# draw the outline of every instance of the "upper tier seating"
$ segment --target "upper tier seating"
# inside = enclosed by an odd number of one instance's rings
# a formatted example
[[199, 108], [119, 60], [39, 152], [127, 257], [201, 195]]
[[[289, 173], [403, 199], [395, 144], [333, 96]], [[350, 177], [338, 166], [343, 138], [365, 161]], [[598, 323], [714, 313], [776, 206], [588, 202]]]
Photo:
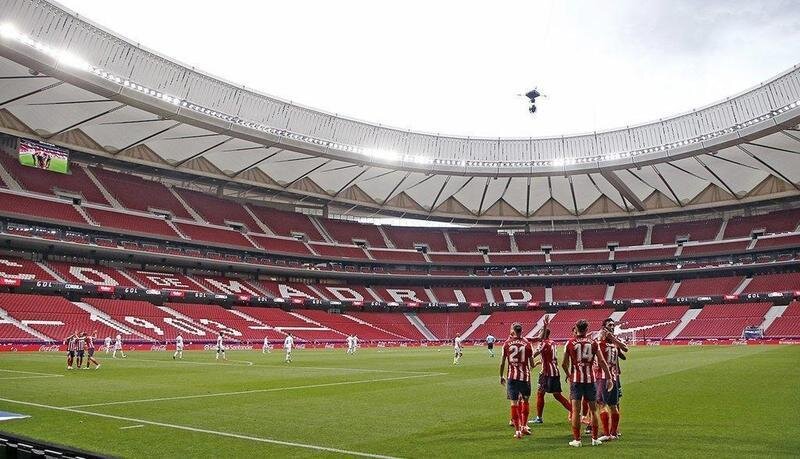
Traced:
[[355, 317], [368, 323], [378, 328], [386, 331], [409, 339], [418, 341], [426, 339], [424, 335], [410, 322], [404, 314], [400, 313], [364, 312], [348, 312], [348, 315]]
[[609, 251], [594, 252], [588, 251], [572, 251], [570, 252], [551, 252], [550, 257], [552, 263], [565, 262], [603, 263], [609, 261]]
[[386, 247], [385, 242], [377, 226], [369, 224], [365, 224], [349, 221], [333, 219], [321, 219], [320, 221], [326, 229], [329, 235], [336, 241], [342, 244], [354, 244], [354, 240], [366, 241], [370, 247]]
[[702, 255], [708, 255], [720, 253], [743, 253], [751, 241], [743, 240], [743, 241], [724, 242], [696, 245], [685, 245], [679, 257], [684, 258], [691, 256]]
[[774, 320], [765, 333], [765, 337], [770, 338], [779, 338], [800, 337], [800, 302], [794, 300], [786, 309], [781, 316]]
[[297, 254], [306, 255], [312, 255], [305, 243], [295, 239], [288, 239], [264, 236], [253, 234], [248, 235], [258, 246], [271, 253]]
[[771, 307], [770, 303], [745, 303], [743, 304], [712, 304], [704, 306], [700, 314], [681, 331], [676, 338], [681, 339], [740, 338], [745, 327], [752, 326], [759, 326], [764, 320], [764, 316]]
[[91, 298], [87, 298], [83, 301], [104, 312], [123, 325], [159, 342], [174, 341], [179, 334], [187, 341], [193, 341], [210, 342], [215, 340], [217, 333], [210, 328], [195, 322], [172, 316], [150, 303], [143, 301]]
[[719, 232], [722, 223], [722, 219], [710, 219], [708, 220], [670, 223], [666, 224], [657, 224], [653, 226], [651, 237], [651, 244], [672, 244], [676, 243], [678, 237], [687, 237], [691, 241], [704, 241], [713, 240]]
[[242, 205], [237, 202], [217, 197], [210, 194], [184, 189], [176, 189], [175, 190], [187, 204], [199, 214], [205, 221], [222, 226], [228, 226], [226, 222], [232, 222], [244, 225], [251, 232], [261, 232], [261, 229]]
[[669, 280], [660, 280], [656, 281], [636, 282], [616, 283], [613, 296], [614, 299], [640, 299], [665, 298], [673, 282]]
[[573, 301], [586, 300], [590, 301], [597, 300], [604, 300], [605, 294], [607, 288], [607, 284], [591, 284], [587, 285], [553, 285], [552, 290], [553, 301]]
[[759, 274], [754, 276], [749, 284], [744, 289], [741, 293], [759, 293], [782, 292], [790, 292], [800, 290], [800, 272], [793, 272], [789, 273], [767, 274]]
[[768, 237], [763, 237], [758, 239], [755, 246], [755, 250], [762, 250], [771, 248], [786, 247], [792, 247], [792, 248], [800, 246], [800, 234], [795, 234], [795, 235]]
[[84, 208], [90, 218], [103, 227], [123, 230], [131, 232], [153, 235], [161, 235], [176, 239], [180, 238], [178, 234], [169, 226], [163, 218], [157, 217], [151, 217], [129, 214], [129, 213], [93, 208]]
[[55, 190], [78, 193], [87, 201], [104, 205], [110, 205], [102, 193], [88, 176], [83, 168], [75, 163], [71, 166], [68, 174], [61, 174], [20, 164], [18, 160], [0, 151], [0, 162], [21, 187], [34, 192], [46, 194], [56, 194]]
[[326, 241], [316, 228], [308, 215], [254, 205], [247, 205], [250, 209], [262, 223], [272, 230], [275, 235], [281, 236], [292, 237], [294, 233], [304, 234], [309, 240], [316, 241]]
[[501, 234], [495, 231], [485, 230], [459, 230], [449, 229], [448, 234], [457, 251], [462, 252], [474, 252], [478, 251], [478, 247], [488, 247], [490, 252], [511, 252], [511, 246], [510, 238], [508, 234]]
[[194, 241], [201, 241], [241, 247], [252, 249], [255, 247], [239, 231], [232, 229], [217, 228], [206, 225], [201, 225], [176, 222], [175, 225], [182, 233]]
[[378, 249], [370, 249], [369, 251], [373, 258], [379, 261], [388, 262], [396, 261], [406, 263], [410, 262], [413, 263], [427, 263], [422, 253], [416, 251], [404, 250]]
[[147, 212], [151, 209], [171, 212], [175, 217], [193, 220], [191, 215], [164, 184], [151, 180], [147, 180], [135, 175], [107, 170], [100, 168], [94, 167], [89, 169], [101, 183], [124, 207]]
[[2, 192], [0, 195], [0, 212], [14, 214], [26, 217], [35, 217], [64, 222], [71, 222], [86, 226], [88, 226], [88, 223], [72, 204], [63, 200], [55, 200], [41, 199]]
[[56, 280], [36, 263], [32, 261], [16, 257], [9, 257], [0, 255], [0, 278], [27, 280], [46, 280], [51, 281]]
[[638, 246], [644, 244], [647, 231], [647, 227], [642, 226], [634, 228], [618, 228], [596, 229], [583, 230], [581, 236], [584, 249], [599, 248], [607, 248], [609, 243], [617, 243], [618, 246]]
[[368, 260], [369, 258], [361, 247], [349, 245], [312, 243], [309, 244], [316, 253], [323, 257], [326, 257], [355, 260]]
[[600, 309], [569, 309], [559, 310], [551, 319], [549, 326], [551, 330], [551, 338], [555, 340], [566, 340], [573, 336], [572, 329], [577, 321], [581, 319], [586, 319], [589, 323], [589, 331], [597, 331], [602, 326], [602, 321], [610, 316], [615, 310], [608, 308], [602, 308]]
[[415, 249], [414, 244], [428, 245], [429, 251], [438, 252], [448, 252], [447, 243], [442, 229], [432, 228], [399, 227], [383, 225], [382, 228], [389, 238], [394, 244], [396, 248], [403, 249]]
[[433, 263], [456, 264], [460, 264], [477, 265], [486, 263], [483, 256], [479, 254], [444, 253], [429, 253], [428, 256]]
[[462, 335], [472, 324], [478, 316], [478, 313], [466, 312], [447, 312], [443, 313], [421, 312], [417, 314], [419, 318], [430, 332], [440, 340], [450, 340]]
[[732, 294], [737, 287], [741, 284], [744, 278], [737, 276], [730, 276], [730, 277], [687, 279], [682, 280], [680, 285], [675, 295], [677, 297], [715, 295], [725, 295]]
[[791, 210], [782, 210], [762, 215], [758, 215], [746, 217], [734, 217], [729, 220], [725, 229], [724, 238], [749, 237], [754, 230], [764, 230], [765, 234], [774, 233], [791, 232], [796, 229], [800, 220], [800, 209], [793, 209]]
[[565, 230], [563, 231], [538, 231], [527, 233], [514, 233], [514, 237], [516, 241], [519, 251], [527, 252], [532, 251], [540, 251], [543, 247], [548, 246], [555, 250], [575, 250], [577, 243], [577, 232], [573, 230]]
[[504, 253], [500, 254], [494, 253], [490, 253], [488, 256], [492, 264], [520, 265], [533, 264], [543, 264], [545, 261], [545, 254], [540, 252], [538, 253]]
[[497, 311], [493, 312], [486, 322], [480, 325], [467, 337], [472, 340], [483, 340], [490, 334], [501, 341], [505, 339], [509, 334], [511, 327], [515, 322], [519, 322], [523, 327], [523, 336], [525, 336], [534, 329], [537, 323], [544, 315], [544, 311]]
[[675, 258], [675, 254], [678, 246], [673, 246], [671, 247], [666, 247], [646, 249], [624, 250], [614, 250], [614, 261], [629, 261], [653, 259], [668, 259]]

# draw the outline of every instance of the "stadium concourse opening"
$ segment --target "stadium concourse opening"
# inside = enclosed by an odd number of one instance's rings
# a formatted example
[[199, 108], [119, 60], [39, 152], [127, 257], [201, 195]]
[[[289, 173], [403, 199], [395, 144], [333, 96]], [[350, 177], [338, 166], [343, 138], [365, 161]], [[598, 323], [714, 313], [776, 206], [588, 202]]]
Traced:
[[[714, 29], [713, 21], [654, 13], [658, 23], [694, 24], [691, 36], [766, 38], [757, 67], [789, 69], [773, 76], [750, 72], [753, 63], [738, 65], [723, 80], [761, 78], [762, 83], [691, 111], [586, 134], [518, 137], [428, 134], [324, 112], [228, 82], [135, 43], [49, 0], [0, 0], [0, 455], [11, 457], [110, 457], [305, 456], [385, 458], [570, 454], [570, 447], [597, 447], [616, 457], [797, 457], [800, 423], [795, 422], [800, 328], [800, 69], [774, 57], [782, 33], [793, 36], [794, 10], [737, 22], [736, 31]], [[565, 80], [576, 86], [570, 63], [543, 65], [557, 54], [593, 67], [593, 79], [638, 74], [618, 59], [631, 37], [607, 46], [618, 54], [589, 61], [563, 49], [544, 23], [536, 78], [553, 98], [545, 113], [536, 111], [539, 89], [527, 92], [534, 129], [558, 116], [576, 122], [593, 109], [589, 100], [563, 110]], [[325, 35], [328, 52], [352, 29], [332, 15], [319, 25], [283, 32], [286, 3], [225, 21], [234, 7], [214, 10], [217, 38], [233, 23], [243, 44], [251, 17], [259, 17], [258, 33], [292, 39], [297, 48], [332, 23], [340, 29]], [[176, 15], [165, 5], [125, 10], [133, 19], [144, 9], [153, 21], [148, 33], [161, 33], [160, 19], [170, 18], [170, 44], [205, 43], [192, 30], [207, 30], [189, 18], [203, 7]], [[282, 66], [264, 71], [319, 76], [319, 56], [303, 56], [316, 67], [305, 72], [284, 52]], [[472, 73], [480, 75], [481, 49], [496, 35], [486, 32], [482, 46], [470, 46]], [[474, 111], [504, 117], [474, 89]], [[488, 27], [505, 5], [495, 5], [474, 19]], [[702, 68], [703, 79], [724, 86], [716, 65]], [[507, 76], [519, 71], [498, 46], [491, 59], [508, 62]], [[423, 24], [401, 34], [408, 43], [427, 32]], [[408, 23], [398, 9], [381, 28]], [[771, 32], [737, 30], [751, 23], [769, 23]], [[356, 47], [377, 60], [392, 46], [371, 53], [367, 41]], [[309, 22], [329, 6], [320, 3], [303, 14]], [[589, 25], [616, 19], [605, 7]], [[435, 28], [445, 37], [453, 10]], [[563, 13], [554, 5], [546, 20], [558, 22]], [[439, 54], [423, 74], [436, 77]], [[671, 107], [663, 98], [635, 104]], [[627, 19], [605, 33], [636, 25]], [[670, 74], [665, 56], [656, 75]], [[360, 80], [365, 92], [372, 79], [364, 71]], [[611, 73], [595, 62], [616, 62]], [[504, 84], [532, 87], [511, 77]], [[79, 6], [99, 14], [101, 5]], [[690, 10], [716, 14], [700, 4]]]

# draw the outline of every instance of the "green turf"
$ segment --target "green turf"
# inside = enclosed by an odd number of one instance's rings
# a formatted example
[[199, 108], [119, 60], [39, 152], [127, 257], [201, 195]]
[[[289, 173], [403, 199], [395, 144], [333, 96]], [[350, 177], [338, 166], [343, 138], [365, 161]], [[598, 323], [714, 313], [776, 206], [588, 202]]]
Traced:
[[[0, 353], [0, 369], [57, 374], [64, 377], [9, 379], [32, 375], [0, 371], [0, 410], [28, 414], [32, 418], [0, 423], [1, 430], [99, 452], [126, 457], [183, 457], [348, 456], [343, 454], [261, 442], [256, 439], [267, 439], [399, 457], [499, 457], [514, 453], [586, 457], [797, 457], [800, 452], [800, 346], [760, 346], [678, 347], [635, 347], [623, 365], [622, 440], [593, 448], [585, 446], [579, 450], [568, 447], [570, 432], [563, 408], [548, 395], [544, 425], [533, 427], [534, 435], [520, 441], [512, 439], [504, 391], [497, 379], [498, 358], [490, 359], [482, 348], [468, 349], [460, 366], [453, 366], [449, 349], [365, 349], [350, 358], [341, 350], [296, 351], [293, 364], [284, 366], [281, 353], [231, 352], [229, 363], [215, 363], [211, 352], [186, 352], [185, 362], [173, 362], [168, 353], [132, 352], [126, 360], [111, 360], [100, 354], [103, 366], [99, 371], [64, 371], [61, 355]], [[55, 407], [267, 389], [280, 389], [253, 393], [77, 408], [86, 414], [10, 402], [14, 400]], [[150, 424], [142, 421], [162, 423], [253, 437], [245, 439]], [[106, 419], [87, 413], [101, 413], [130, 419]], [[145, 427], [120, 429], [141, 424]]]

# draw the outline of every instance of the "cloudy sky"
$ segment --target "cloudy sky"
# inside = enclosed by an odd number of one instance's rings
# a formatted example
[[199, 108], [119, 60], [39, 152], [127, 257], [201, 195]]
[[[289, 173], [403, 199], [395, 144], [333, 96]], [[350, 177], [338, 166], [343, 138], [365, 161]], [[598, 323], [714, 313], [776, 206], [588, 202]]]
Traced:
[[[356, 118], [419, 131], [478, 136], [536, 136], [585, 132], [645, 122], [696, 108], [746, 89], [800, 62], [800, 0], [617, 0], [437, 1], [266, 0], [213, 2], [205, 0], [139, 1], [129, 4], [99, 0], [60, 0], [64, 6], [138, 43], [218, 76], [294, 102]], [[528, 115], [526, 100], [516, 95], [537, 86], [545, 95], [535, 116]]]

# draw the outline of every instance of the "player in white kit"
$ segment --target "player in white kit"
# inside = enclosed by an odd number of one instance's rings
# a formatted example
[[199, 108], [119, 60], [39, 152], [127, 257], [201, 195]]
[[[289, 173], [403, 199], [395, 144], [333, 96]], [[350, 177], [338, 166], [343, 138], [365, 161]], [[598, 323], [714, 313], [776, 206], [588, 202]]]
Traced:
[[112, 348], [111, 346], [112, 340], [110, 336], [107, 336], [104, 341], [105, 354], [106, 353], [107, 354], [111, 352]]
[[294, 340], [290, 332], [286, 337], [284, 341], [285, 357], [285, 363], [290, 363], [292, 360], [292, 348], [294, 344]]
[[116, 355], [119, 350], [120, 353], [122, 358], [126, 357], [122, 349], [122, 342], [121, 335], [117, 334], [113, 349], [112, 358], [116, 358]]
[[349, 335], [346, 340], [347, 344], [347, 354], [352, 356], [355, 352], [355, 336], [353, 335]]
[[225, 353], [225, 349], [223, 343], [223, 336], [221, 332], [219, 332], [218, 335], [216, 343], [216, 360], [218, 360], [220, 356], [221, 353], [223, 360], [227, 360]]
[[263, 343], [262, 352], [263, 353], [271, 353], [268, 337], [265, 336]]
[[462, 339], [460, 336], [456, 336], [454, 340], [454, 358], [453, 363], [454, 365], [459, 364], [461, 356], [462, 356]]
[[183, 337], [179, 334], [176, 338], [176, 350], [173, 356], [173, 359], [182, 359], [182, 355], [184, 347]]

